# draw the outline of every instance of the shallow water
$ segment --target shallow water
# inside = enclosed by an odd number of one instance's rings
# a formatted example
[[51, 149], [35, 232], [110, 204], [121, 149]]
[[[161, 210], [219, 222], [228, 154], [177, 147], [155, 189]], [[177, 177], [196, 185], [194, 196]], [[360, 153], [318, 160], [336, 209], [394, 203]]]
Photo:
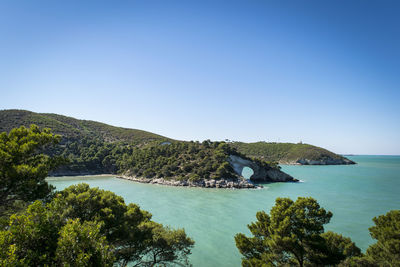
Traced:
[[400, 209], [400, 156], [353, 156], [349, 158], [357, 162], [357, 165], [322, 166], [282, 166], [282, 170], [303, 181], [299, 183], [281, 183], [265, 184], [263, 189], [249, 190], [186, 188], [144, 184], [118, 179], [113, 176], [77, 177], [66, 177], [48, 178], [48, 181], [60, 190], [70, 185], [82, 182], [105, 189], [110, 190], [124, 197], [127, 203], [132, 202], [139, 204], [142, 208], [151, 212], [155, 221], [175, 227], [183, 227], [186, 231], [196, 242], [191, 259], [194, 266], [240, 266], [240, 255], [235, 246], [234, 235], [239, 232], [248, 233], [246, 225], [255, 220], [256, 211], [263, 210], [269, 211], [277, 197], [288, 197], [295, 199], [299, 196], [311, 196], [317, 199], [321, 206], [333, 212], [332, 220], [325, 228], [352, 238], [360, 248], [365, 249], [374, 241], [369, 237], [368, 227], [373, 225], [372, 218], [393, 209]]

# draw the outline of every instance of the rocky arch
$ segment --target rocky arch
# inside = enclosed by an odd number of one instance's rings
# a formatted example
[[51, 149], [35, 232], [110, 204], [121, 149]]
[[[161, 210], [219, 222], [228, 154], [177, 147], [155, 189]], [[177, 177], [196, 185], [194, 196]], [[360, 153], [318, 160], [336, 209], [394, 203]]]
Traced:
[[244, 167], [248, 167], [252, 169], [254, 173], [250, 178], [251, 181], [260, 182], [276, 182], [297, 181], [293, 177], [277, 169], [261, 166], [254, 161], [247, 159], [241, 157], [236, 155], [230, 155], [228, 159], [229, 162], [236, 173], [241, 176]]
[[243, 168], [241, 174], [245, 179], [249, 179], [253, 176], [254, 172], [252, 168], [246, 166], [244, 167]]

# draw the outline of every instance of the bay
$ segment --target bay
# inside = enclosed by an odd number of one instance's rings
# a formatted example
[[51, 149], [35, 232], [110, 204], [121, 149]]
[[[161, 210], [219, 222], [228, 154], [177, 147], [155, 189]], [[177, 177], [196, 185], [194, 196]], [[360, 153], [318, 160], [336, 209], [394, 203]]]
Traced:
[[120, 179], [113, 176], [48, 177], [48, 181], [59, 190], [74, 184], [83, 182], [93, 186], [112, 191], [123, 197], [127, 203], [137, 203], [144, 209], [151, 212], [155, 221], [177, 228], [185, 228], [188, 235], [194, 239], [196, 243], [190, 258], [193, 266], [240, 266], [240, 255], [235, 246], [234, 235], [240, 232], [249, 234], [246, 225], [255, 220], [256, 211], [263, 210], [269, 211], [274, 204], [277, 197], [289, 197], [294, 200], [300, 196], [311, 196], [318, 200], [321, 206], [333, 212], [332, 221], [324, 228], [350, 237], [358, 246], [364, 250], [373, 242], [369, 235], [368, 228], [373, 225], [372, 218], [384, 214], [391, 209], [400, 209], [400, 156], [352, 156], [348, 157], [359, 164], [353, 165], [317, 166], [282, 166], [282, 170], [301, 180], [301, 183], [280, 183], [264, 184], [264, 189], [248, 190], [189, 188], [173, 187], [158, 185], [142, 184]]

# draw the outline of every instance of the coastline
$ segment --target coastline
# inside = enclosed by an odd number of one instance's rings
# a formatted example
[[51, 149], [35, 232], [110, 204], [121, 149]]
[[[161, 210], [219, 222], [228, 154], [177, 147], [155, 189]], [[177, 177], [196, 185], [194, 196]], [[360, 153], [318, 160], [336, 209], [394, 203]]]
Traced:
[[353, 165], [358, 163], [348, 159], [346, 160], [315, 160], [303, 159], [299, 159], [301, 160], [293, 161], [279, 161], [278, 164], [281, 165], [294, 165], [299, 166], [318, 165], [324, 166], [335, 165]]
[[108, 173], [102, 174], [87, 174], [89, 173], [79, 174], [74, 173], [72, 174], [54, 174], [48, 175], [48, 178], [66, 177], [71, 176], [83, 176], [81, 177], [90, 176], [98, 177], [107, 176], [117, 176], [117, 174], [111, 174], [113, 173], [107, 174]]
[[184, 181], [172, 180], [168, 180], [161, 178], [152, 179], [150, 178], [140, 178], [131, 176], [121, 175], [116, 175], [116, 178], [142, 183], [155, 184], [171, 186], [191, 187], [214, 188], [237, 189], [256, 189], [261, 188], [264, 186], [254, 185], [251, 181], [243, 179], [242, 180], [224, 179], [217, 179], [219, 180], [211, 179], [202, 179], [198, 181], [190, 181], [182, 180]]

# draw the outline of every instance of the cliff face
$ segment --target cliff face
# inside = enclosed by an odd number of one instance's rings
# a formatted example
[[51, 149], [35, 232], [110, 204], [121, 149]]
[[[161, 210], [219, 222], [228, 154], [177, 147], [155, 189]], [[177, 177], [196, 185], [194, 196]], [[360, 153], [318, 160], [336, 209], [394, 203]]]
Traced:
[[251, 181], [256, 182], [294, 182], [298, 181], [298, 180], [287, 174], [277, 169], [269, 167], [260, 166], [256, 162], [246, 159], [240, 157], [236, 155], [230, 155], [228, 160], [234, 170], [238, 175], [242, 175], [242, 171], [244, 167], [248, 167], [252, 169], [254, 173], [250, 178]]

